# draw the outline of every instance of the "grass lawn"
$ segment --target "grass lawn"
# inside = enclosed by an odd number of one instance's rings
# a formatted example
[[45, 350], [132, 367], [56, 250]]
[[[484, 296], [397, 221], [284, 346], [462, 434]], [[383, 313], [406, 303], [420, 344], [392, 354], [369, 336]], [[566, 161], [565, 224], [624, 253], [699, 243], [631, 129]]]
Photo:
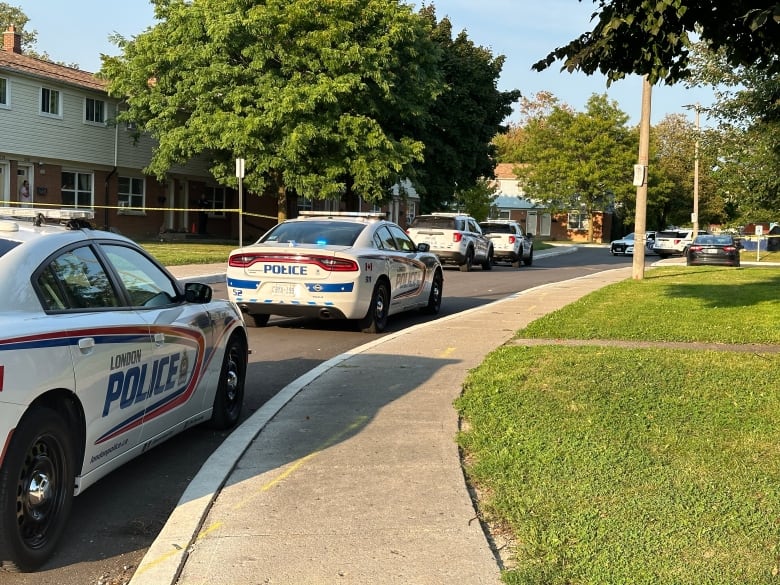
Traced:
[[226, 263], [230, 252], [238, 247], [237, 243], [223, 243], [176, 241], [169, 242], [142, 241], [138, 243], [161, 263], [166, 266], [193, 264]]
[[[464, 451], [467, 475], [480, 494], [481, 515], [493, 526], [514, 535], [513, 558], [502, 577], [509, 584], [759, 584], [780, 582], [780, 427], [780, 355], [769, 351], [735, 352], [608, 347], [524, 346], [520, 343], [495, 350], [468, 378], [456, 405], [465, 422], [458, 440]], [[780, 344], [780, 268], [688, 268], [678, 266], [648, 270], [643, 281], [627, 281], [610, 286], [529, 325], [518, 337], [691, 341]]]

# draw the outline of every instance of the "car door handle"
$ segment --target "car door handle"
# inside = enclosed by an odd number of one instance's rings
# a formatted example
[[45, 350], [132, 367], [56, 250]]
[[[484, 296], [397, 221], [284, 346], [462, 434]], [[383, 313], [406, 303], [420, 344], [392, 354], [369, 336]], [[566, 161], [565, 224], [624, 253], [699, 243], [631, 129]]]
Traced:
[[93, 351], [95, 346], [95, 342], [94, 338], [89, 337], [87, 338], [82, 338], [78, 340], [78, 346], [82, 354], [87, 355], [91, 354]]
[[165, 335], [159, 332], [154, 334], [154, 343], [156, 347], [159, 347], [163, 345], [165, 341]]

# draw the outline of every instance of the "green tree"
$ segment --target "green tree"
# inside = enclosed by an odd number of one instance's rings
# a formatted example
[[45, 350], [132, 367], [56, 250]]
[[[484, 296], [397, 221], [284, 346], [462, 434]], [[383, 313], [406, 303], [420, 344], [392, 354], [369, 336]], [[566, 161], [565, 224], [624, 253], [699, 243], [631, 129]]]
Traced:
[[478, 221], [482, 221], [488, 218], [490, 214], [491, 208], [497, 196], [497, 187], [486, 179], [478, 179], [475, 184], [468, 187], [462, 188], [458, 187], [456, 191], [451, 205], [454, 210], [465, 212], [473, 217]]
[[719, 122], [718, 131], [708, 143], [717, 158], [715, 175], [722, 196], [726, 200], [726, 210], [734, 221], [742, 223], [776, 218], [777, 211], [780, 207], [780, 76], [755, 65], [733, 68], [727, 61], [722, 51], [712, 51], [700, 43], [692, 55], [693, 71], [689, 84], [710, 85], [716, 94], [716, 101], [707, 111], [708, 116]]
[[592, 30], [581, 35], [562, 47], [557, 48], [532, 67], [537, 70], [543, 70], [560, 60], [567, 71], [581, 70], [589, 75], [598, 71], [606, 75], [609, 81], [620, 79], [629, 74], [647, 75], [650, 82], [664, 81], [669, 84], [684, 78], [690, 73], [690, 53], [693, 42], [691, 37], [696, 36], [714, 51], [722, 50], [729, 65], [753, 65], [774, 74], [780, 71], [780, 4], [775, 0], [753, 0], [749, 3], [730, 0], [719, 0], [711, 2], [695, 2], [691, 0], [598, 0], [598, 7], [592, 16], [596, 23]]
[[508, 130], [502, 123], [512, 113], [512, 106], [520, 97], [520, 91], [498, 91], [497, 85], [505, 60], [504, 56], [494, 57], [488, 48], [476, 46], [462, 30], [453, 40], [451, 22], [446, 17], [437, 22], [434, 6], [422, 7], [420, 13], [432, 29], [434, 42], [440, 47], [442, 55], [441, 67], [446, 88], [433, 105], [429, 122], [421, 128], [420, 140], [425, 143], [424, 161], [419, 167], [419, 182], [423, 212], [440, 210], [451, 200], [457, 186], [463, 189], [477, 184], [479, 178], [493, 178], [496, 161], [496, 149], [492, 139]]
[[524, 133], [523, 128], [518, 124], [510, 124], [506, 132], [499, 134], [494, 137], [493, 142], [496, 148], [496, 158], [498, 163], [517, 163], [520, 159]]
[[[33, 29], [27, 31], [26, 26], [29, 21], [29, 17], [24, 12], [22, 8], [18, 6], [14, 6], [4, 2], [0, 2], [0, 25], [3, 31], [7, 30], [9, 26], [14, 26], [17, 32], [21, 33], [21, 44], [23, 52], [29, 55], [34, 53], [34, 47], [37, 41], [37, 31]], [[38, 56], [36, 53], [31, 56]]]
[[631, 182], [631, 172], [637, 149], [636, 133], [625, 126], [629, 117], [604, 95], [593, 94], [589, 99], [584, 113], [574, 112], [566, 106], [554, 105], [548, 115], [546, 109], [533, 115], [526, 123], [521, 165], [516, 170], [525, 192], [530, 199], [542, 202], [553, 211], [577, 211], [586, 213], [590, 219], [588, 231], [589, 239], [593, 238], [593, 212], [604, 210], [627, 200], [635, 194]]
[[213, 176], [223, 184], [235, 184], [234, 159], [242, 156], [246, 161], [245, 186], [254, 193], [272, 192], [278, 194], [280, 219], [285, 218], [287, 190], [309, 198], [360, 197], [370, 202], [386, 199], [389, 188], [401, 177], [414, 176], [414, 164], [422, 162], [424, 145], [409, 129], [418, 128], [442, 87], [439, 75], [440, 49], [431, 41], [431, 31], [411, 7], [394, 0], [154, 0], [157, 25], [131, 39], [114, 38], [122, 53], [119, 57], [104, 57], [101, 75], [107, 79], [109, 94], [125, 99], [127, 107], [118, 120], [135, 122], [159, 142], [147, 171], [162, 177], [168, 169], [202, 153], [211, 157]]

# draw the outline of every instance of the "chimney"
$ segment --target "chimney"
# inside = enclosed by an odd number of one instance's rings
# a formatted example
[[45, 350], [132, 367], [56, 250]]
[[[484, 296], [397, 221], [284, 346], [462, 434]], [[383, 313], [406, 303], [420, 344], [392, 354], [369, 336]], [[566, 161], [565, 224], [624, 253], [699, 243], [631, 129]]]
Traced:
[[10, 25], [7, 30], [3, 34], [3, 48], [5, 51], [20, 54], [22, 53], [21, 46], [21, 33], [17, 32], [14, 25]]

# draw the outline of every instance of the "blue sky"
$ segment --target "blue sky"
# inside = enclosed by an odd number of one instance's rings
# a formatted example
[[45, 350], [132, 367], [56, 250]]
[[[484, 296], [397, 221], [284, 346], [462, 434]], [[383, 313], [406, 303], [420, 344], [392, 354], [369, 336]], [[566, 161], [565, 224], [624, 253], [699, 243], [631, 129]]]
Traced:
[[[553, 50], [591, 28], [590, 17], [594, 6], [591, 1], [563, 0], [434, 0], [438, 18], [449, 17], [453, 25], [453, 35], [464, 29], [475, 44], [489, 48], [494, 55], [505, 55], [506, 59], [499, 84], [501, 90], [518, 89], [528, 98], [540, 91], [550, 91], [562, 101], [581, 112], [592, 93], [607, 93], [630, 118], [630, 124], [638, 124], [640, 116], [642, 83], [640, 77], [634, 76], [620, 81], [607, 88], [605, 77], [559, 72], [559, 63], [543, 73], [532, 72], [531, 65]], [[103, 0], [18, 0], [7, 3], [20, 6], [30, 19], [27, 26], [38, 31], [37, 49], [48, 53], [54, 60], [77, 64], [83, 69], [94, 72], [100, 69], [100, 54], [117, 54], [117, 48], [107, 40], [114, 31], [130, 38], [155, 23], [153, 7], [148, 0], [127, 0], [107, 2]], [[689, 90], [679, 85], [673, 87], [657, 86], [653, 88], [651, 113], [654, 124], [668, 114], [683, 113], [693, 120], [693, 112], [684, 109], [683, 105], [699, 103], [703, 106], [711, 104], [714, 95], [710, 89]]]

